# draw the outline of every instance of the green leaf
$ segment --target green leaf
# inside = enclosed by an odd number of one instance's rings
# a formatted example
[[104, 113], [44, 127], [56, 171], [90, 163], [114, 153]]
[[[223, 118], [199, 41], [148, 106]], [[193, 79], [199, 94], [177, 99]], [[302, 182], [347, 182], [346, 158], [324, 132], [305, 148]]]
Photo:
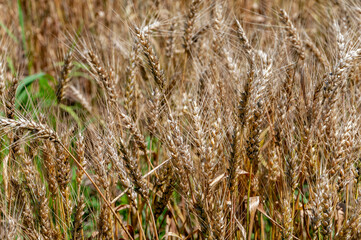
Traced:
[[0, 27], [2, 27], [9, 36], [10, 38], [14, 40], [15, 43], [18, 43], [18, 39], [13, 34], [4, 24], [4, 23], [0, 21]]
[[41, 73], [34, 74], [26, 77], [20, 82], [18, 88], [17, 87], [16, 97], [19, 98], [22, 94], [26, 93], [26, 88], [27, 88], [36, 80], [40, 78], [42, 78], [47, 75], [46, 74], [41, 72]]
[[42, 97], [50, 98], [51, 100], [55, 100], [56, 98], [56, 96], [54, 90], [49, 84], [49, 80], [51, 80], [54, 78], [51, 76], [46, 74], [42, 77], [39, 78], [39, 96]]
[[21, 33], [23, 46], [25, 54], [27, 51], [26, 40], [24, 20], [23, 12], [21, 6], [20, 0], [18, 0], [18, 9], [19, 21], [21, 29]]
[[17, 75], [15, 67], [13, 62], [11, 58], [9, 57], [7, 57], [7, 62], [13, 76], [16, 76]]
[[48, 105], [52, 104], [55, 98], [56, 98], [55, 93], [53, 89], [49, 84], [48, 82], [53, 80], [53, 76], [43, 73], [38, 73], [26, 77], [21, 81], [17, 90], [16, 95], [16, 100], [17, 98], [16, 104], [18, 108], [19, 105], [24, 106], [25, 106], [28, 101], [29, 94], [29, 90], [34, 81], [39, 80], [39, 92], [36, 94], [32, 96], [33, 100], [38, 98], [42, 98], [44, 102], [48, 102]]

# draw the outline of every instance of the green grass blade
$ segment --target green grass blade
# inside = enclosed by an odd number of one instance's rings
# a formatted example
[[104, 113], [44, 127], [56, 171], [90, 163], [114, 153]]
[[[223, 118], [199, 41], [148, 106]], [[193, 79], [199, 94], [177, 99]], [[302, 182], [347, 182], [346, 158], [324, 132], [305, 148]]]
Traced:
[[0, 27], [2, 27], [12, 40], [16, 43], [18, 43], [18, 40], [12, 32], [6, 27], [4, 23], [0, 21]]
[[26, 38], [25, 32], [24, 17], [23, 12], [21, 6], [20, 0], [18, 0], [18, 7], [19, 21], [21, 29], [21, 33], [23, 48], [25, 53], [27, 53]]
[[41, 73], [34, 74], [24, 78], [20, 83], [17, 90], [16, 95], [17, 98], [22, 94], [25, 92], [26, 88], [30, 86], [34, 81], [45, 76], [46, 74], [41, 72]]

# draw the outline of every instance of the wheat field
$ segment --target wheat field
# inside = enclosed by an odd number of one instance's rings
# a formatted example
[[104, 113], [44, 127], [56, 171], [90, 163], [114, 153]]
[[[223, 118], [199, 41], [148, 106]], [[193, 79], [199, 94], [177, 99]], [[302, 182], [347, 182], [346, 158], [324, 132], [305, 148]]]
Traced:
[[361, 239], [361, 128], [361, 2], [356, 0], [174, 0], [2, 0], [0, 7], [0, 239], [73, 239], [148, 240], [242, 239], [246, 240], [291, 239]]

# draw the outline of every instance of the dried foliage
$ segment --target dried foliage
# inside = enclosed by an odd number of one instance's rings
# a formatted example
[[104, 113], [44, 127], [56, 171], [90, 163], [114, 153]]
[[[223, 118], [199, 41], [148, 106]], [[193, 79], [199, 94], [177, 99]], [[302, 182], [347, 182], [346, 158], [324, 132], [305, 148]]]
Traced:
[[361, 239], [360, 119], [361, 93], [361, 3], [356, 0], [335, 1], [319, 0], [301, 1], [270, 0], [250, 1], [234, 0], [144, 1], [78, 0], [30, 1], [20, 0], [0, 2], [0, 239], [283, 239]]

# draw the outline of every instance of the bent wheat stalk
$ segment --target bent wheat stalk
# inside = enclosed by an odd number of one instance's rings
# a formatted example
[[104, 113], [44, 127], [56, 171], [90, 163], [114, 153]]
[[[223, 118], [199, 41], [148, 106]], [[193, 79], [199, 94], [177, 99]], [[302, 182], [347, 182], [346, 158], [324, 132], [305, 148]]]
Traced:
[[101, 191], [95, 182], [79, 161], [75, 157], [64, 145], [60, 140], [57, 133], [44, 124], [37, 123], [33, 121], [20, 118], [19, 120], [8, 119], [4, 118], [0, 118], [0, 128], [4, 128], [17, 129], [33, 131], [37, 134], [39, 138], [47, 139], [55, 143], [59, 144], [64, 150], [74, 161], [76, 163], [77, 167], [81, 169], [91, 182], [94, 186], [96, 190], [109, 208], [116, 218], [119, 223], [130, 239], [134, 239], [133, 238], [123, 224], [121, 220]]

